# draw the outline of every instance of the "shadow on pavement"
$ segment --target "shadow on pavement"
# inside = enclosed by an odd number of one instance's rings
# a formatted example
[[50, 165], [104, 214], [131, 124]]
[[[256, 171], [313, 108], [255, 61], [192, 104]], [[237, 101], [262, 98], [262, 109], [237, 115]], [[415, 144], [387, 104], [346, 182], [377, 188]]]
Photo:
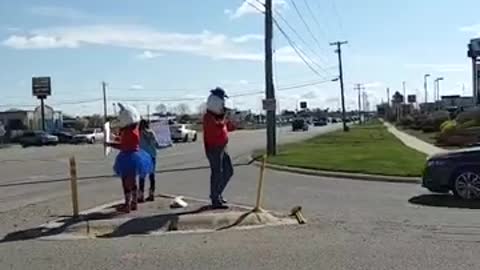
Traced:
[[[111, 238], [124, 237], [130, 235], [141, 235], [158, 230], [166, 226], [170, 226], [173, 224], [178, 224], [179, 216], [186, 215], [197, 214], [206, 211], [211, 210], [211, 206], [203, 206], [199, 208], [194, 210], [175, 213], [164, 214], [152, 216], [134, 218], [122, 224], [111, 233], [95, 236], [98, 238]], [[169, 228], [169, 230], [174, 230], [173, 228]]]
[[409, 200], [410, 203], [415, 204], [427, 206], [438, 207], [458, 208], [471, 209], [480, 209], [480, 200], [475, 200], [469, 201], [460, 199], [452, 195], [448, 194], [424, 194], [426, 195], [421, 195], [413, 197]]
[[[0, 184], [0, 188], [5, 187], [9, 187], [29, 185], [49, 184], [50, 183], [63, 182], [70, 181], [70, 178], [66, 177], [64, 178], [54, 179], [34, 181], [29, 181], [13, 183], [5, 184]], [[156, 173], [157, 174], [176, 172], [190, 171], [207, 169], [211, 168], [208, 166], [197, 166], [193, 167], [186, 167], [167, 169], [161, 170], [157, 170]], [[109, 179], [116, 176], [113, 173], [108, 175], [99, 175], [80, 177], [77, 178], [78, 181], [89, 181], [101, 179]], [[236, 163], [233, 165], [234, 167], [249, 166], [256, 160], [249, 160], [251, 161], [240, 163]]]
[[65, 231], [69, 227], [78, 223], [85, 221], [100, 220], [111, 219], [115, 217], [124, 214], [122, 213], [115, 212], [113, 213], [93, 213], [85, 215], [82, 215], [76, 218], [72, 217], [68, 217], [64, 219], [57, 220], [58, 223], [64, 223], [58, 227], [50, 228], [42, 226], [34, 228], [18, 231], [7, 234], [4, 238], [0, 240], [0, 244], [5, 243], [18, 241], [31, 240], [43, 237], [51, 236], [59, 234]]

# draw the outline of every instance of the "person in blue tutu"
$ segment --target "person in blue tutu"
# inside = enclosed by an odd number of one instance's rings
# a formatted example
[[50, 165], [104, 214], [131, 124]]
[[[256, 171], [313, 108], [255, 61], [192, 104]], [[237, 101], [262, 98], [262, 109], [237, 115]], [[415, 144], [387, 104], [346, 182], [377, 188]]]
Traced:
[[146, 152], [140, 148], [140, 134], [138, 124], [140, 120], [140, 115], [136, 109], [128, 105], [118, 104], [120, 109], [118, 120], [118, 126], [120, 130], [118, 139], [113, 143], [106, 143], [107, 145], [119, 150], [113, 168], [115, 173], [121, 178], [125, 201], [124, 205], [123, 205], [116, 210], [127, 213], [137, 210], [137, 190], [136, 177], [145, 177], [153, 172], [153, 165], [151, 156]]

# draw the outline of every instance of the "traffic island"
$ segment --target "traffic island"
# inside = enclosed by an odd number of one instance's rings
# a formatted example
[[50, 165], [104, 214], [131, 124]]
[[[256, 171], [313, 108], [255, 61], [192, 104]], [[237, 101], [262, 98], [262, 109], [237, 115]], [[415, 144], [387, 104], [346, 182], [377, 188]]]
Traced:
[[426, 159], [426, 155], [406, 146], [393, 135], [388, 132], [385, 126], [378, 121], [372, 121], [366, 124], [353, 126], [349, 132], [337, 131], [321, 135], [302, 142], [279, 146], [277, 156], [268, 157], [267, 163], [274, 169], [282, 169], [293, 172], [315, 174], [324, 176], [370, 180], [418, 183]]
[[213, 209], [203, 201], [192, 199], [183, 199], [189, 205], [184, 208], [170, 208], [173, 197], [161, 196], [154, 201], [140, 204], [138, 210], [125, 214], [117, 211], [117, 204], [110, 204], [81, 213], [77, 218], [66, 218], [53, 221], [36, 228], [12, 233], [6, 236], [1, 242], [6, 242], [33, 239], [56, 240], [90, 239], [94, 238], [101, 239], [122, 237], [136, 235], [154, 235], [178, 233], [210, 232], [237, 229], [255, 228], [267, 226], [299, 224], [294, 217], [266, 211], [254, 211], [250, 208], [233, 205], [227, 210], [217, 210]]

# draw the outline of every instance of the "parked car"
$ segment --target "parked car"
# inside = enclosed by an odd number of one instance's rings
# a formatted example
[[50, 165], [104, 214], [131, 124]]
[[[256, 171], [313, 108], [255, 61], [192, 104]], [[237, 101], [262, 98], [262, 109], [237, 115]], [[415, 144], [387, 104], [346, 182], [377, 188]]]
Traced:
[[191, 125], [187, 124], [172, 124], [174, 125], [170, 125], [170, 129], [172, 141], [176, 142], [180, 141], [187, 142], [190, 140], [194, 142], [197, 140], [197, 131], [191, 129]]
[[22, 135], [18, 138], [18, 142], [22, 145], [22, 147], [34, 146], [53, 145], [57, 145], [59, 140], [58, 137], [49, 134], [43, 131], [27, 131]]
[[446, 152], [434, 155], [428, 158], [423, 173], [422, 182], [422, 186], [433, 192], [442, 193], [447, 193], [452, 191], [454, 195], [460, 198], [468, 200], [475, 199], [480, 199], [480, 147], [474, 147], [455, 151]]
[[52, 135], [57, 136], [59, 141], [57, 142], [62, 143], [72, 143], [73, 141], [74, 135], [72, 133], [63, 131], [56, 131], [58, 132], [53, 132]]
[[325, 118], [318, 118], [314, 120], [313, 123], [314, 126], [326, 126], [327, 124], [327, 119]]
[[301, 118], [297, 118], [299, 119], [295, 119], [292, 123], [292, 131], [296, 131], [299, 130], [304, 131], [308, 131], [309, 127], [307, 122], [303, 119]]
[[98, 128], [94, 128], [92, 129], [88, 129], [81, 132], [73, 137], [73, 143], [86, 143], [93, 144], [97, 142], [105, 140], [104, 139], [104, 134], [102, 130]]

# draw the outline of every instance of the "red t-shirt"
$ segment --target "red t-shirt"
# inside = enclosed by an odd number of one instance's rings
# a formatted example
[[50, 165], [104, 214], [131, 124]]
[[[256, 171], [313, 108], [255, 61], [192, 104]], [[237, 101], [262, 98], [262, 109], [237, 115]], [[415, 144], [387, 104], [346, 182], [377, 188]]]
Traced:
[[219, 119], [216, 115], [212, 113], [207, 111], [203, 118], [203, 128], [204, 142], [205, 148], [208, 148], [227, 145], [228, 141], [228, 132], [234, 130], [234, 126], [229, 120]]
[[129, 127], [125, 128], [120, 131], [120, 137], [119, 150], [124, 151], [137, 151], [139, 148], [140, 141], [140, 137], [139, 130], [137, 126], [132, 126], [134, 127]]

